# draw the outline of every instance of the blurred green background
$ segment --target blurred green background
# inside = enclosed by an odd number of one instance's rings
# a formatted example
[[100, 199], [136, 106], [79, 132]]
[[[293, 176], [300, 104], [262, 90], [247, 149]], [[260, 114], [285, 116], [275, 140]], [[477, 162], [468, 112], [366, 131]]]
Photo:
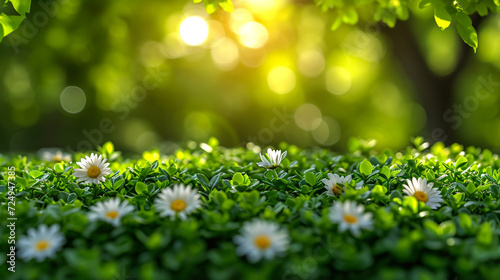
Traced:
[[500, 83], [500, 16], [491, 14], [485, 18], [476, 18], [474, 23], [479, 35], [479, 47], [476, 53], [461, 40], [453, 27], [441, 32], [434, 22], [432, 10], [418, 9], [414, 0], [409, 22], [398, 22], [394, 30], [378, 23], [369, 23], [370, 11], [366, 11], [366, 21], [353, 26], [341, 26], [337, 31], [330, 31], [334, 15], [323, 12], [310, 1], [264, 0], [234, 0], [235, 10], [231, 15], [221, 10], [209, 16], [201, 5], [186, 0], [33, 1], [31, 13], [16, 32], [6, 37], [0, 45], [0, 124], [0, 151], [32, 151], [44, 147], [61, 147], [69, 151], [93, 149], [106, 141], [113, 141], [120, 151], [138, 152], [155, 147], [166, 148], [186, 140], [206, 141], [213, 135], [225, 146], [238, 146], [249, 141], [264, 146], [286, 141], [303, 147], [322, 146], [344, 151], [349, 137], [376, 139], [378, 147], [401, 148], [408, 144], [411, 136], [424, 135], [430, 141], [441, 140], [496, 149], [500, 146]]

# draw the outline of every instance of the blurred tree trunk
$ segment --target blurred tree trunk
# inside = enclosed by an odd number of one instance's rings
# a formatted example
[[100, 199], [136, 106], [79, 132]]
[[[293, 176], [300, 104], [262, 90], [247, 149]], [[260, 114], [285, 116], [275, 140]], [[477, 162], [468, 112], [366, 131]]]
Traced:
[[[392, 52], [409, 78], [418, 94], [420, 103], [425, 110], [427, 118], [426, 125], [427, 137], [431, 142], [440, 141], [450, 144], [458, 140], [456, 130], [452, 128], [452, 123], [446, 121], [444, 116], [446, 111], [453, 110], [455, 102], [454, 97], [454, 87], [461, 71], [463, 70], [470, 56], [475, 54], [471, 48], [460, 40], [460, 47], [456, 66], [452, 73], [445, 76], [436, 75], [428, 66], [421, 50], [418, 45], [417, 39], [408, 21], [398, 21], [394, 28], [384, 27], [383, 32], [391, 38], [393, 44]], [[477, 27], [482, 17], [473, 17], [473, 24]]]

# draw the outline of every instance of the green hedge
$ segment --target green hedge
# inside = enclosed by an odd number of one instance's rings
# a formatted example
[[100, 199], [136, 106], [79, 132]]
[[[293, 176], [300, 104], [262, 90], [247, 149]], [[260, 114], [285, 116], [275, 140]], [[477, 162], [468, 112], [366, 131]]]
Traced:
[[[7, 259], [10, 216], [16, 218], [16, 272], [11, 272], [2, 264], [0, 279], [306, 279], [455, 279], [500, 279], [500, 252], [499, 157], [488, 150], [471, 147], [465, 149], [457, 143], [448, 148], [439, 142], [429, 147], [418, 137], [404, 152], [374, 152], [371, 142], [351, 140], [349, 153], [340, 155], [325, 149], [301, 149], [283, 142], [278, 148], [288, 153], [277, 169], [259, 167], [259, 148], [252, 145], [242, 148], [227, 149], [219, 146], [217, 140], [212, 139], [206, 144], [188, 143], [187, 147], [167, 156], [156, 151], [145, 152], [142, 156], [124, 157], [108, 142], [96, 152], [109, 161], [112, 172], [101, 184], [77, 183], [73, 173], [78, 161], [91, 153], [71, 155], [73, 163], [44, 161], [33, 155], [0, 155], [0, 197], [3, 202], [0, 214], [1, 263], [6, 265]], [[255, 219], [271, 222], [289, 234], [289, 243], [283, 255], [253, 263], [245, 256], [238, 255], [234, 237], [241, 234], [242, 225]], [[19, 242], [31, 228], [37, 229], [41, 225], [58, 225], [65, 240], [62, 247], [55, 255], [40, 262], [20, 258]], [[180, 183], [191, 186], [200, 194], [201, 207], [188, 214], [186, 219], [161, 217], [154, 204], [160, 191]], [[333, 204], [351, 200], [365, 206], [364, 211], [372, 216], [372, 227], [354, 236], [350, 230], [339, 232], [339, 225], [329, 218]], [[122, 218], [118, 226], [89, 218], [90, 207], [115, 196], [133, 206], [133, 211]], [[444, 202], [435, 210], [403, 192], [403, 185], [411, 178], [424, 178], [440, 191]], [[338, 195], [329, 196], [322, 180], [328, 178], [328, 173], [353, 177]], [[15, 214], [11, 216], [7, 207], [9, 186], [8, 169], [15, 167]]]

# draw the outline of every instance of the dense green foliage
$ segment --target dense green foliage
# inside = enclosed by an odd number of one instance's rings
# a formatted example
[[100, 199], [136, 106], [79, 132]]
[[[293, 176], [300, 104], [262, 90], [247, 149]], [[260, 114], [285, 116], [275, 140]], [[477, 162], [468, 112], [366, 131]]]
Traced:
[[[0, 5], [0, 43], [3, 38], [18, 28], [21, 23], [26, 17], [26, 13], [30, 13], [31, 4], [31, 0], [5, 0], [4, 3]], [[12, 7], [14, 10], [13, 12], [12, 9], [8, 9]]]
[[[348, 0], [315, 0], [314, 2], [324, 11], [332, 11], [334, 20], [331, 29], [335, 30], [343, 23], [353, 25], [359, 22], [360, 17], [370, 21], [384, 22], [390, 27], [394, 27], [397, 20], [407, 20], [409, 17], [409, 8], [410, 0]], [[500, 1], [496, 0], [463, 0], [459, 1], [437, 0], [419, 0], [419, 8], [426, 8], [431, 7], [434, 11], [434, 17], [437, 25], [443, 30], [449, 27], [452, 23], [456, 23], [457, 31], [465, 43], [472, 47], [475, 51], [478, 46], [477, 33], [469, 16], [477, 12], [481, 16], [485, 16], [490, 12], [496, 13], [500, 11]], [[226, 11], [232, 11], [232, 4], [231, 0], [203, 0], [208, 13], [213, 13], [219, 4]], [[192, 0], [197, 4], [202, 0]]]
[[[170, 155], [161, 155], [157, 151], [145, 152], [141, 157], [124, 157], [108, 142], [98, 151], [110, 161], [113, 173], [100, 185], [78, 184], [72, 174], [77, 164], [65, 162], [44, 162], [33, 156], [0, 156], [0, 197], [5, 202], [8, 167], [15, 166], [17, 238], [41, 224], [59, 224], [67, 242], [56, 256], [41, 263], [17, 261], [16, 273], [10, 273], [10, 279], [171, 279], [207, 278], [212, 279], [450, 279], [456, 276], [460, 279], [498, 279], [500, 272], [499, 220], [500, 208], [499, 197], [500, 157], [487, 150], [455, 144], [447, 149], [439, 142], [430, 147], [419, 138], [403, 152], [374, 153], [371, 142], [353, 140], [349, 142], [350, 154], [339, 155], [324, 149], [304, 150], [282, 143], [279, 148], [288, 152], [280, 167], [272, 171], [257, 167], [259, 156], [255, 147], [228, 149], [220, 147], [215, 139], [199, 146], [192, 143]], [[244, 222], [255, 218], [277, 222], [288, 230], [292, 241], [284, 257], [252, 264], [235, 254], [235, 245], [232, 240]], [[202, 208], [191, 214], [186, 221], [159, 218], [152, 203], [161, 189], [169, 188], [176, 182], [193, 185], [202, 197]], [[374, 229], [363, 231], [361, 236], [355, 237], [348, 232], [339, 233], [337, 226], [328, 219], [328, 208], [337, 200], [351, 200], [365, 205], [367, 211], [373, 213]], [[123, 218], [121, 226], [115, 227], [103, 222], [88, 222], [87, 215], [89, 206], [110, 197], [119, 197], [133, 205], [136, 211]], [[445, 203], [434, 211], [412, 197], [402, 197], [403, 182], [413, 177], [425, 178], [441, 191]], [[337, 197], [327, 196], [322, 181], [329, 173], [354, 176], [352, 182], [345, 187], [345, 193]], [[0, 212], [1, 240], [6, 240], [7, 206], [3, 205]], [[0, 278], [4, 279], [9, 272], [2, 268]], [[73, 160], [78, 161], [84, 154], [73, 154]], [[356, 189], [355, 184], [364, 181], [362, 189]], [[1, 251], [6, 252], [6, 242], [1, 242]], [[2, 253], [0, 260], [4, 264], [7, 258]]]

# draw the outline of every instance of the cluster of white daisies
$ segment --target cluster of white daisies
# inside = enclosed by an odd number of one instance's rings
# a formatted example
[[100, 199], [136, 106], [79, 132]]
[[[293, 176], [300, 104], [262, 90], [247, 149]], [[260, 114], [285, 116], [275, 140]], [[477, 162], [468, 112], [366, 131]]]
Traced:
[[[255, 219], [249, 222], [244, 223], [239, 235], [235, 236], [233, 240], [237, 246], [236, 252], [240, 255], [246, 255], [250, 262], [257, 262], [262, 259], [271, 259], [275, 257], [284, 255], [290, 242], [290, 238], [287, 230], [282, 228], [276, 223]], [[26, 260], [35, 259], [40, 262], [47, 257], [52, 257], [63, 246], [65, 239], [59, 230], [59, 225], [46, 226], [42, 224], [37, 230], [32, 228], [28, 230], [28, 235], [21, 237], [19, 241], [20, 257]], [[176, 184], [171, 188], [163, 189], [154, 203], [161, 217], [169, 217], [173, 221], [177, 216], [182, 220], [186, 220], [188, 214], [201, 207], [200, 195], [192, 187], [181, 184]], [[340, 232], [348, 230], [355, 236], [359, 236], [362, 229], [369, 230], [373, 227], [372, 213], [366, 212], [363, 205], [359, 205], [353, 201], [336, 201], [329, 210], [329, 218], [331, 222], [337, 224]], [[92, 221], [102, 220], [115, 226], [119, 226], [123, 217], [134, 211], [134, 207], [126, 201], [122, 201], [118, 198], [112, 198], [90, 207], [88, 219]], [[78, 182], [98, 184], [105, 181], [105, 177], [112, 172], [104, 157], [91, 154], [77, 163], [80, 168], [75, 169], [74, 175]], [[439, 191], [424, 179], [418, 178], [404, 184], [404, 192], [409, 196], [413, 196], [433, 209], [437, 209], [443, 201]], [[345, 189], [352, 181], [351, 175], [345, 176], [328, 173], [328, 179], [322, 180], [327, 190], [327, 195], [334, 196], [342, 195]], [[286, 152], [276, 151], [269, 149], [265, 155], [260, 155], [262, 161], [257, 166], [274, 169], [280, 166], [281, 162], [286, 156]], [[363, 188], [363, 181], [356, 183], [356, 189]]]

